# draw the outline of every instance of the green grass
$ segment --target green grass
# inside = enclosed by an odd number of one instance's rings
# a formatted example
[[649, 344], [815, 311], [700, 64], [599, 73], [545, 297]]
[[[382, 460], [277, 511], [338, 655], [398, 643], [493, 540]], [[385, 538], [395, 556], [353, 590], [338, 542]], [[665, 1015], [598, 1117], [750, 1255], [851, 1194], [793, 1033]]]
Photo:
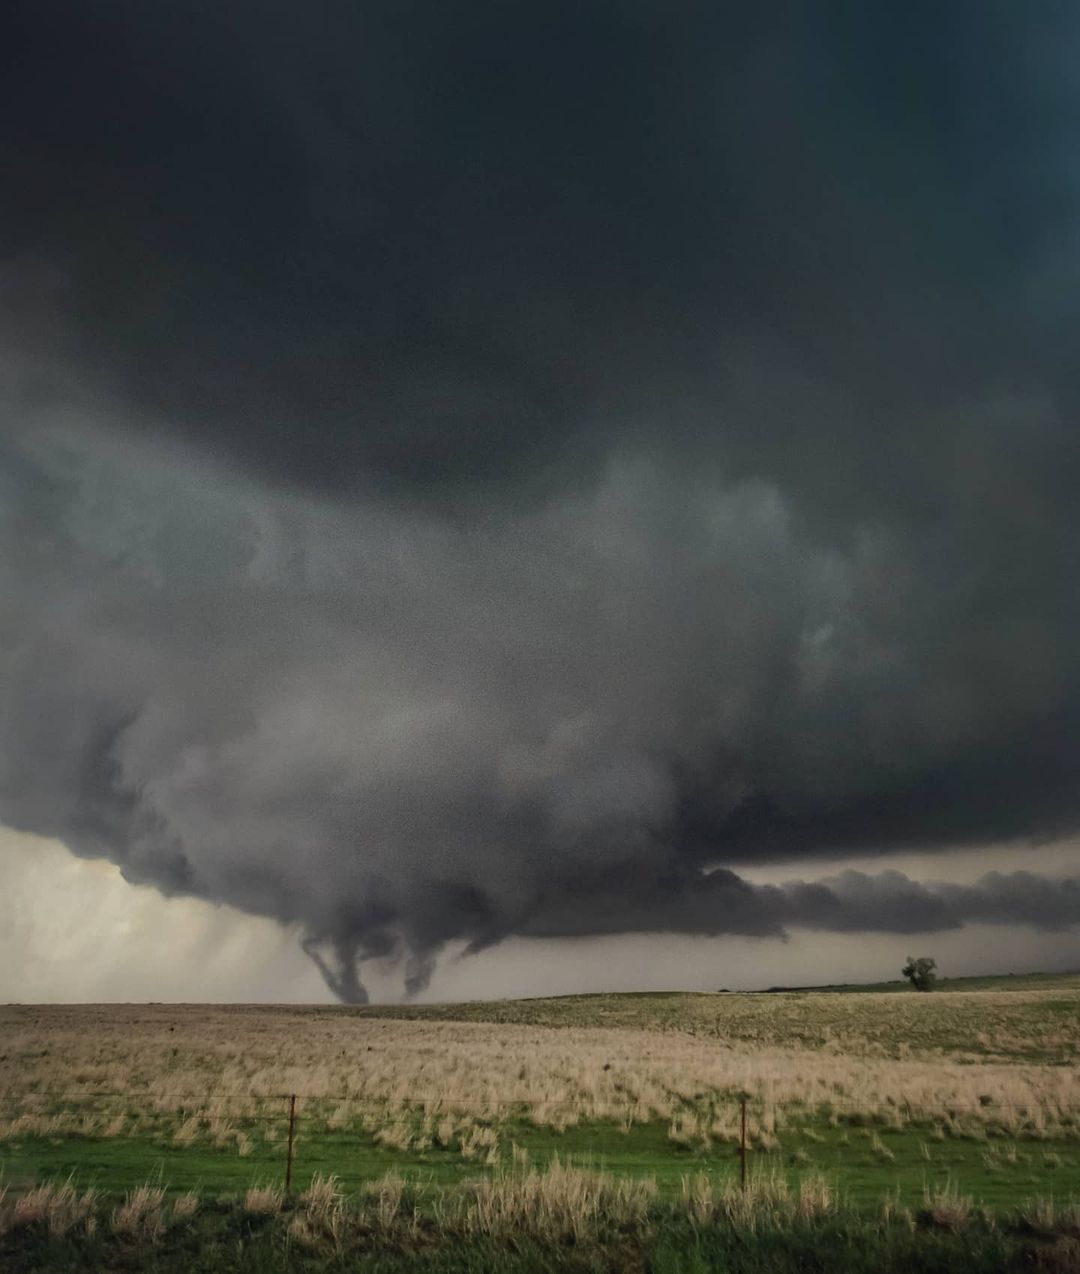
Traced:
[[[779, 1149], [749, 1151], [751, 1171], [781, 1174], [793, 1183], [810, 1174], [822, 1176], [853, 1205], [876, 1207], [886, 1195], [912, 1207], [928, 1188], [950, 1183], [992, 1210], [1011, 1206], [1019, 1196], [1047, 1193], [1059, 1198], [1080, 1197], [1080, 1139], [935, 1138], [929, 1126], [895, 1130], [872, 1123], [836, 1124], [818, 1117], [782, 1131]], [[203, 1145], [182, 1146], [149, 1138], [34, 1137], [6, 1145], [3, 1154], [3, 1179], [17, 1189], [73, 1176], [81, 1187], [94, 1186], [113, 1195], [148, 1181], [179, 1191], [196, 1189], [207, 1195], [228, 1194], [285, 1177], [285, 1145], [253, 1141], [250, 1155]], [[543, 1167], [554, 1157], [623, 1176], [654, 1178], [663, 1197], [678, 1193], [683, 1177], [705, 1171], [714, 1181], [735, 1180], [740, 1166], [735, 1146], [714, 1144], [708, 1151], [678, 1148], [667, 1137], [667, 1124], [635, 1125], [627, 1134], [605, 1123], [581, 1124], [562, 1133], [521, 1122], [500, 1124], [500, 1136], [525, 1149], [533, 1166]], [[385, 1150], [364, 1133], [324, 1130], [308, 1135], [302, 1128], [294, 1159], [294, 1182], [306, 1182], [315, 1174], [335, 1174], [350, 1189], [394, 1170], [409, 1180], [436, 1186], [454, 1184], [493, 1171], [451, 1151], [432, 1149], [421, 1154]]]

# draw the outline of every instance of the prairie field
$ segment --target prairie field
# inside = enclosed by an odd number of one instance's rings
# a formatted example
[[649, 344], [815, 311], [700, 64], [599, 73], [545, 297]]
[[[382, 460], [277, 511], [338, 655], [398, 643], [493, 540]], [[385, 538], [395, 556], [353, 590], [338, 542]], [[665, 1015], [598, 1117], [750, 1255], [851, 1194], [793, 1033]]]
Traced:
[[67, 1191], [89, 1217], [104, 1199], [117, 1210], [150, 1193], [173, 1208], [232, 1202], [250, 1216], [278, 1216], [283, 1209], [290, 1108], [294, 1110], [292, 1194], [322, 1188], [338, 1198], [411, 1198], [414, 1221], [428, 1205], [450, 1210], [461, 1232], [491, 1238], [502, 1210], [535, 1206], [545, 1190], [594, 1191], [593, 1208], [644, 1217], [652, 1207], [710, 1216], [738, 1207], [743, 1110], [749, 1192], [798, 1212], [821, 1197], [861, 1215], [914, 1215], [929, 1205], [1001, 1216], [1032, 1207], [1068, 1208], [1080, 1192], [1080, 976], [995, 981], [926, 995], [903, 991], [605, 995], [482, 1004], [401, 1007], [9, 1006], [0, 1009], [0, 1193], [0, 1231], [42, 1191]]
[[295, 1173], [330, 1172], [355, 1183], [392, 1170], [436, 1181], [451, 1181], [561, 1154], [624, 1174], [655, 1177], [661, 1190], [676, 1189], [686, 1172], [735, 1173], [743, 1097], [746, 1101], [750, 1163], [758, 1169], [827, 1172], [847, 1191], [870, 1198], [947, 1179], [989, 1202], [1011, 1198], [1020, 1186], [1080, 1190], [1080, 977], [1062, 977], [1014, 989], [939, 992], [609, 995], [427, 1007], [10, 1006], [0, 1010], [0, 1163], [8, 1184], [68, 1171], [101, 1188], [127, 1188], [158, 1172], [174, 1188], [232, 1189], [283, 1174], [290, 1095], [296, 1094]]

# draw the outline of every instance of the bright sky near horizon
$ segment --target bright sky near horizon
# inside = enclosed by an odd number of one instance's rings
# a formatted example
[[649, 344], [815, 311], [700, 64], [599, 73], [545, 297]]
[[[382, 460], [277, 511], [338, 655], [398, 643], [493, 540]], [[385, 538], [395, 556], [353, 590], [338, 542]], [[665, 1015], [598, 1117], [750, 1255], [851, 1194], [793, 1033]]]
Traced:
[[[0, 829], [0, 1002], [203, 1002], [332, 1002], [334, 998], [300, 947], [297, 932], [224, 906], [187, 898], [164, 898], [150, 887], [130, 887], [110, 861], [77, 858], [57, 842]], [[975, 926], [961, 931], [911, 938], [858, 935], [828, 936], [795, 931], [788, 940], [639, 935], [559, 943], [510, 940], [495, 950], [441, 962], [422, 1001], [526, 996], [607, 990], [760, 989], [766, 986], [894, 978], [909, 948], [934, 953], [946, 976], [985, 972], [1080, 969], [1080, 934], [1039, 934], [1003, 926]], [[1014, 850], [951, 859], [952, 879], [972, 880], [974, 868], [1011, 867]], [[400, 972], [390, 966], [368, 973], [374, 997], [395, 1000], [401, 996]], [[1034, 866], [1049, 872], [1068, 868], [1074, 860], [1074, 845], [1043, 846]], [[919, 866], [917, 855], [887, 864], [909, 872]], [[769, 875], [784, 880], [790, 873], [775, 868]]]

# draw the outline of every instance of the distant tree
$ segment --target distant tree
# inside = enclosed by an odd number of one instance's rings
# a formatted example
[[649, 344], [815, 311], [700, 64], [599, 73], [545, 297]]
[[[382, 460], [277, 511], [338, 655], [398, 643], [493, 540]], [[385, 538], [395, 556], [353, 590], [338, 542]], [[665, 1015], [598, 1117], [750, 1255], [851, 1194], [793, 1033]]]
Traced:
[[902, 971], [902, 975], [910, 981], [916, 990], [927, 992], [933, 990], [937, 981], [936, 962], [933, 958], [925, 957], [914, 958], [909, 956], [907, 962]]

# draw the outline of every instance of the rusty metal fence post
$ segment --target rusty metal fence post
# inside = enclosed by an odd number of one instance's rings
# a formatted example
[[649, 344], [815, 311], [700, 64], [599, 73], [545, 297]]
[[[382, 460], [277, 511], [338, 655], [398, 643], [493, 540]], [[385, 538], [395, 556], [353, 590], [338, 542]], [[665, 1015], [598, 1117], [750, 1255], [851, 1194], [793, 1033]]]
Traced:
[[289, 1100], [289, 1114], [285, 1190], [287, 1194], [291, 1189], [293, 1165], [296, 1094], [291, 1094]]
[[747, 1099], [742, 1096], [740, 1104], [741, 1108], [740, 1133], [740, 1180], [741, 1188], [745, 1191], [747, 1184]]

